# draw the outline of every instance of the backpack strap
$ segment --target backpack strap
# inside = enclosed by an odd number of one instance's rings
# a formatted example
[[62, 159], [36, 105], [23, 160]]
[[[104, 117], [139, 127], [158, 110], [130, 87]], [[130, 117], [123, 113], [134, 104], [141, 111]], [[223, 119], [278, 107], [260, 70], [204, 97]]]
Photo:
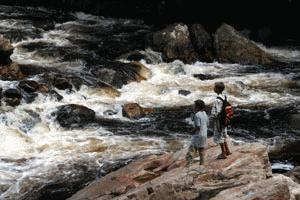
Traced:
[[221, 100], [223, 103], [226, 102], [227, 102], [227, 97], [225, 95], [225, 100], [222, 98], [218, 96], [217, 99]]

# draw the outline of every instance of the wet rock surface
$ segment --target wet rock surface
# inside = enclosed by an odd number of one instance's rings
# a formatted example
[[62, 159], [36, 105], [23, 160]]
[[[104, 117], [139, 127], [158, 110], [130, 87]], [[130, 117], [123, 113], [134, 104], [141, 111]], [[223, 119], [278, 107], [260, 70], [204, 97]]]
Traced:
[[99, 65], [90, 67], [91, 72], [94, 77], [100, 81], [102, 81], [113, 86], [117, 88], [121, 88], [124, 85], [134, 81], [138, 81], [145, 80], [149, 78], [151, 74], [150, 70], [146, 68], [143, 64], [137, 62], [125, 63], [118, 62], [112, 61], [105, 61], [104, 63]]
[[156, 112], [154, 111], [156, 110], [149, 108], [144, 108], [139, 105], [140, 104], [134, 103], [130, 103], [123, 105], [122, 111], [123, 115], [123, 116], [127, 117], [131, 119], [135, 119], [143, 117], [150, 113]]
[[214, 40], [214, 44], [217, 58], [219, 62], [224, 63], [235, 63], [255, 65], [274, 66], [283, 64], [277, 61], [269, 54], [256, 45], [256, 44], [243, 36], [239, 33], [232, 27], [226, 24], [224, 24], [216, 31]]
[[53, 113], [52, 115], [54, 115], [59, 124], [63, 127], [67, 128], [84, 126], [84, 125], [95, 122], [95, 112], [92, 110], [86, 107], [80, 105], [70, 104], [71, 105], [66, 105], [58, 107], [58, 111]]
[[23, 80], [22, 82], [21, 80], [18, 86], [20, 88], [24, 90], [25, 92], [30, 93], [36, 92], [39, 88], [39, 84], [35, 81], [29, 80]]
[[3, 92], [4, 101], [7, 102], [5, 103], [11, 106], [18, 106], [20, 103], [22, 98], [22, 94], [21, 94], [20, 90], [12, 88], [10, 89], [8, 89]]
[[183, 24], [174, 24], [168, 26], [164, 29], [153, 33], [148, 36], [147, 42], [149, 47], [156, 51], [162, 52], [163, 57], [165, 61], [170, 62], [178, 59], [188, 63], [195, 61], [197, 57], [197, 55], [193, 47], [191, 40], [189, 31], [187, 25]]
[[271, 170], [266, 147], [259, 144], [250, 144], [232, 145], [231, 147], [234, 153], [225, 160], [217, 160], [216, 158], [219, 153], [219, 147], [215, 145], [210, 141], [210, 146], [207, 152], [207, 161], [205, 165], [199, 166], [199, 161], [195, 160], [189, 168], [186, 164], [185, 157], [186, 149], [175, 153], [168, 153], [161, 155], [154, 155], [141, 159], [105, 176], [97, 181], [92, 182], [89, 186], [78, 192], [70, 198], [71, 200], [88, 199], [162, 199], [168, 198], [177, 199], [194, 199], [198, 198], [207, 199], [254, 199], [257, 197], [259, 199], [294, 199], [300, 193], [300, 186], [288, 178], [281, 176], [272, 176]]
[[199, 60], [206, 62], [212, 62], [214, 59], [213, 40], [211, 34], [207, 32], [205, 28], [200, 24], [193, 24], [193, 25], [189, 27], [191, 38], [193, 45], [198, 54], [199, 58]]

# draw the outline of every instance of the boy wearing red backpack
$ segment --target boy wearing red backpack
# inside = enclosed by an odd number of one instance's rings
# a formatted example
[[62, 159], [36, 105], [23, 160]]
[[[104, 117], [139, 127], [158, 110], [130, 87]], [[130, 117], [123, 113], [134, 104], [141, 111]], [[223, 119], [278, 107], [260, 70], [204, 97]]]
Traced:
[[223, 93], [225, 86], [223, 82], [216, 82], [214, 87], [214, 91], [217, 95], [217, 96], [212, 108], [211, 114], [213, 121], [214, 142], [220, 145], [222, 153], [218, 156], [218, 159], [226, 159], [231, 153], [230, 151], [226, 140], [228, 136], [227, 135], [227, 126], [229, 122], [233, 115], [233, 110], [231, 105], [227, 102], [227, 98]]

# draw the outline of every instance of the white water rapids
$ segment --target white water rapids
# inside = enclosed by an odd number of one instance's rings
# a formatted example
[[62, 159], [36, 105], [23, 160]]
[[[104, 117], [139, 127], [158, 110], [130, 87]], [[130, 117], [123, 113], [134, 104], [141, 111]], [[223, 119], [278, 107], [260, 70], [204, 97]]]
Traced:
[[[171, 150], [187, 145], [187, 138], [169, 140], [163, 137], [147, 136], [136, 136], [132, 133], [128, 135], [117, 135], [101, 126], [92, 126], [81, 129], [69, 130], [60, 127], [51, 114], [58, 106], [68, 104], [79, 104], [95, 110], [97, 116], [108, 118], [116, 118], [131, 123], [128, 119], [122, 117], [121, 107], [124, 103], [135, 102], [147, 107], [170, 107], [190, 105], [197, 99], [203, 99], [207, 104], [211, 104], [214, 99], [213, 86], [214, 82], [219, 81], [225, 82], [229, 100], [235, 105], [250, 107], [261, 106], [272, 107], [294, 105], [300, 105], [300, 81], [296, 69], [272, 70], [266, 69], [261, 71], [259, 67], [234, 64], [207, 63], [197, 62], [190, 65], [177, 61], [170, 63], [148, 64], [142, 60], [143, 64], [151, 70], [152, 76], [147, 80], [139, 82], [133, 82], [120, 88], [121, 96], [116, 98], [105, 95], [99, 90], [83, 86], [77, 91], [70, 93], [60, 90], [55, 90], [64, 97], [62, 101], [58, 102], [41, 94], [30, 105], [22, 101], [21, 105], [14, 108], [2, 104], [0, 110], [0, 199], [21, 199], [30, 191], [35, 190], [53, 181], [76, 178], [77, 174], [92, 170], [96, 171], [102, 165], [102, 161], [116, 161], [122, 159], [127, 159], [140, 155]], [[27, 43], [36, 43], [41, 42], [63, 47], [69, 47], [73, 45], [68, 39], [73, 33], [67, 29], [60, 28], [76, 25], [80, 22], [71, 21], [55, 25], [55, 30], [45, 31], [40, 38], [30, 38], [14, 42], [15, 49], [12, 59], [18, 63], [31, 64], [36, 64], [49, 67], [57, 67], [67, 70], [80, 71], [86, 63], [82, 60], [61, 61], [57, 58], [40, 56], [37, 52], [31, 52], [18, 47]], [[79, 13], [75, 15], [79, 20], [96, 21], [96, 27], [109, 26], [116, 22], [112, 19], [105, 19]], [[15, 22], [0, 19], [0, 26], [11, 26], [15, 28], [24, 29], [28, 28], [28, 21], [22, 26]], [[0, 80], [0, 86], [3, 90], [15, 87], [19, 82]], [[273, 53], [299, 55], [299, 52], [284, 50], [274, 50]], [[201, 80], [193, 76], [199, 74], [216, 77], [212, 80]], [[189, 90], [191, 94], [184, 96], [179, 94], [178, 90]], [[88, 167], [81, 172], [74, 165], [82, 165]], [[113, 110], [116, 114], [109, 116], [105, 113], [109, 110]], [[125, 19], [124, 23], [131, 23]], [[38, 78], [32, 77], [33, 81]]]

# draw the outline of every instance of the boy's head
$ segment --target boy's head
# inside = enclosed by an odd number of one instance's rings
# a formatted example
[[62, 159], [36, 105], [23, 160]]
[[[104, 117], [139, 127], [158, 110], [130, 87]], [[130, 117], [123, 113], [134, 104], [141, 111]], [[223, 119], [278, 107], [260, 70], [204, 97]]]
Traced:
[[205, 106], [205, 102], [201, 100], [196, 100], [194, 103], [195, 112], [196, 111], [200, 111], [204, 110]]
[[223, 92], [225, 88], [225, 84], [222, 82], [216, 82], [214, 86], [214, 91], [218, 94], [222, 93]]

